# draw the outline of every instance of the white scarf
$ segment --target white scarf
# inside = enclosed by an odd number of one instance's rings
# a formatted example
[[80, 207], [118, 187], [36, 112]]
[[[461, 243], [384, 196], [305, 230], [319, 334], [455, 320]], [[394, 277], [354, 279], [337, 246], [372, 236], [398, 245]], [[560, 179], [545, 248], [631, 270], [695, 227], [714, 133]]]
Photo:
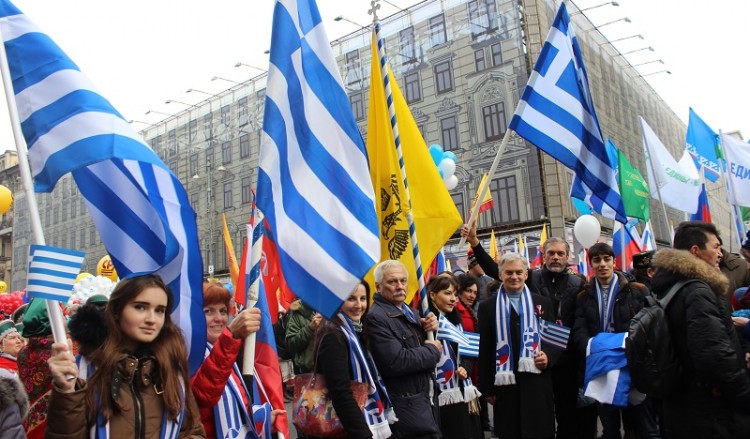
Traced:
[[604, 293], [600, 286], [599, 280], [595, 278], [596, 296], [599, 311], [600, 331], [603, 332], [614, 332], [613, 312], [617, 294], [619, 289], [619, 282], [617, 274], [615, 272], [609, 286], [606, 307], [604, 301]]
[[[514, 371], [515, 365], [511, 343], [511, 330], [510, 326], [511, 306], [506, 290], [502, 286], [496, 297], [496, 320], [495, 324], [496, 334], [496, 369], [495, 386], [512, 385], [516, 383]], [[521, 305], [518, 313], [521, 320], [521, 345], [519, 351], [518, 372], [541, 373], [534, 363], [534, 357], [540, 348], [540, 339], [537, 318], [534, 312], [533, 301], [528, 287], [524, 284], [524, 289], [521, 293]]]

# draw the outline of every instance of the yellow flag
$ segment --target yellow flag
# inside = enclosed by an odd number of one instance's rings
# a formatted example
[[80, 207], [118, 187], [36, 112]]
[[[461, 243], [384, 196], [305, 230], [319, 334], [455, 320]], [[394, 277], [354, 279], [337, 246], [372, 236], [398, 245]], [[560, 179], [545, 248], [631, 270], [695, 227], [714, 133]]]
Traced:
[[489, 254], [497, 264], [499, 260], [498, 250], [497, 246], [496, 237], [495, 238], [494, 230], [491, 231], [490, 249]]
[[[380, 224], [381, 259], [398, 259], [407, 267], [409, 278], [407, 302], [411, 301], [418, 288], [418, 284], [407, 218], [409, 205], [401, 173], [382, 78], [376, 41], [373, 35], [371, 75], [367, 137], [367, 148], [370, 164], [370, 171], [376, 196], [375, 202]], [[462, 219], [442, 180], [416, 124], [389, 68], [391, 92], [398, 122], [399, 134], [408, 181], [413, 215], [423, 270], [427, 269], [439, 250], [462, 224]], [[371, 270], [367, 278], [374, 284]]]
[[239, 272], [239, 269], [234, 250], [232, 240], [231, 240], [226, 220], [225, 214], [222, 212], [223, 232], [223, 236], [226, 250], [227, 254], [227, 258], [231, 281], [234, 288], [236, 289]]
[[[480, 213], [484, 212], [492, 208], [494, 204], [492, 197], [491, 192], [488, 188], [483, 198], [478, 211]], [[477, 189], [477, 192], [473, 198], [470, 212], [473, 211], [475, 205], [477, 201], [479, 196], [479, 192], [484, 185], [487, 178], [487, 172], [483, 176]]]
[[540, 250], [538, 251], [542, 252], [542, 249], [547, 239], [547, 235], [546, 224], [547, 223], [543, 224], [543, 228], [540, 235], [540, 246], [539, 244]]

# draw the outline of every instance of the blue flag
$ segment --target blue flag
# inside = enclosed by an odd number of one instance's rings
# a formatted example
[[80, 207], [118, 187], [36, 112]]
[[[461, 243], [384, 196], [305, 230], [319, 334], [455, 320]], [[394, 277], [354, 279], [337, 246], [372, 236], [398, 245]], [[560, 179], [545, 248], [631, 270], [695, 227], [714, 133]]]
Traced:
[[686, 148], [693, 159], [699, 171], [703, 168], [705, 171], [705, 178], [715, 183], [721, 175], [721, 169], [717, 153], [717, 148], [719, 145], [719, 137], [690, 107], [689, 112], [689, 122], [686, 137]]
[[257, 190], [257, 204], [269, 223], [273, 241], [277, 244], [281, 269], [291, 290], [317, 311], [330, 318], [372, 266], [380, 260], [380, 246], [373, 188], [370, 176], [366, 151], [316, 6], [313, 0], [278, 0], [274, 12], [273, 27]]
[[[627, 218], [621, 215], [607, 204], [599, 197], [576, 175], [573, 180], [571, 187], [570, 194], [577, 209], [583, 211], [579, 207], [581, 201], [590, 207], [589, 212], [582, 213], [588, 213], [592, 210], [601, 215], [607, 218], [614, 219], [620, 222], [627, 222]], [[618, 180], [618, 151], [614, 144], [608, 139], [605, 145], [608, 158], [612, 164], [615, 177]]]
[[626, 216], [614, 170], [614, 163], [608, 157], [599, 123], [595, 113], [581, 50], [573, 31], [565, 5], [562, 3], [510, 124], [510, 128], [573, 171], [590, 190], [594, 194], [619, 215]]
[[206, 332], [202, 303], [202, 265], [195, 216], [182, 185], [167, 167], [103, 96], [97, 91], [64, 52], [9, 1], [0, 0], [0, 27], [6, 50], [21, 127], [29, 150], [29, 158], [36, 191], [51, 191], [59, 178], [68, 172], [72, 173], [108, 253], [120, 277], [125, 278], [151, 273], [159, 275], [173, 292], [175, 307], [172, 311], [172, 318], [185, 334], [191, 374], [195, 371], [203, 360]]

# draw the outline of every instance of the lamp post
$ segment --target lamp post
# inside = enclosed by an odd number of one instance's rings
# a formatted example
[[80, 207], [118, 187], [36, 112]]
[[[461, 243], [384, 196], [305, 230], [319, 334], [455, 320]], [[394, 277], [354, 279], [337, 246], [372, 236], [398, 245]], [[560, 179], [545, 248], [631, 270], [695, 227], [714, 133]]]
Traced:
[[624, 56], [630, 54], [639, 52], [647, 50], [652, 52], [656, 51], [652, 48], [654, 47], [648, 46], [650, 47], [646, 47], [628, 51], [628, 52], [619, 53], [617, 56]]
[[170, 104], [175, 103], [198, 109], [199, 109], [199, 107], [195, 105], [180, 101], [171, 99], [170, 99], [166, 101], [165, 100], [165, 104]]
[[657, 71], [641, 75], [638, 76], [641, 78], [661, 73], [665, 73], [669, 75], [670, 75], [673, 73], [669, 70], [664, 69], [664, 70]]
[[578, 11], [581, 12], [588, 11], [594, 9], [605, 6], [611, 5], [616, 7], [620, 4], [616, 1], [610, 1], [608, 2], [607, 2], [592, 6], [581, 9]]
[[241, 67], [245, 67], [254, 69], [258, 70], [262, 72], [266, 72], [266, 69], [261, 68], [256, 66], [241, 62], [237, 62], [234, 66], [236, 68]]
[[154, 114], [164, 115], [165, 116], [170, 117], [173, 115], [171, 114], [159, 111], [153, 110], [149, 110], [144, 113], [145, 115]]
[[364, 26], [354, 21], [347, 18], [342, 15], [337, 16], [333, 20], [337, 22], [342, 20], [355, 25], [362, 29], [369, 30], [369, 27]]
[[632, 35], [615, 39], [610, 41], [606, 41], [602, 43], [599, 44], [600, 46], [606, 44], [613, 44], [613, 43], [622, 41], [634, 38], [638, 38], [641, 40], [645, 39], [644, 38], [642, 34], [634, 34], [636, 35]]
[[665, 64], [663, 63], [665, 62], [661, 59], [655, 59], [657, 60], [653, 60], [637, 64], [636, 64], [631, 67], [636, 67], [650, 64], [655, 63]]
[[[207, 160], [205, 169], [207, 178], [206, 197], [206, 213], [208, 228], [207, 239], [205, 240], [206, 246], [206, 259], [208, 276], [212, 277], [214, 273], [215, 263], [215, 254], [214, 249], [215, 245], [214, 226], [214, 216], [216, 212], [215, 205], [215, 197], [213, 187], [213, 174], [214, 168], [211, 160]], [[221, 171], [226, 171], [224, 166], [220, 165], [214, 170]], [[201, 177], [197, 174], [191, 178], [198, 179]]]
[[221, 80], [224, 81], [229, 82], [233, 84], [238, 85], [242, 83], [240, 82], [226, 78], [222, 77], [214, 76], [211, 79], [211, 81]]

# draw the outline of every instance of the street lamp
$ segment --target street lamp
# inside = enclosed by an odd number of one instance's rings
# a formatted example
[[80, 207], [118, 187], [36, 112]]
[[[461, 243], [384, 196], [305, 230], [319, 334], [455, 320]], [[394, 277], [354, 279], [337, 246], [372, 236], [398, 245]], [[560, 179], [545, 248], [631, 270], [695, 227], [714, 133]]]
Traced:
[[594, 9], [605, 6], [611, 5], [616, 7], [619, 6], [619, 3], [615, 1], [610, 1], [604, 3], [584, 8], [579, 10], [579, 12], [582, 12]]
[[610, 41], [606, 41], [599, 44], [600, 46], [606, 44], [613, 44], [613, 43], [622, 41], [634, 38], [638, 38], [641, 40], [645, 39], [644, 38], [642, 34], [634, 34], [636, 35], [632, 35], [615, 39]]
[[214, 94], [204, 91], [192, 88], [188, 89], [187, 88], [186, 93], [188, 93], [195, 92], [204, 94], [211, 97], [219, 97], [219, 95]]
[[617, 55], [615, 56], [623, 56], [634, 53], [646, 50], [653, 52], [656, 51], [652, 48], [654, 47], [648, 46], [650, 47], [645, 47], [633, 50], [631, 50], [627, 52], [620, 53]]
[[154, 110], [149, 110], [145, 112], [145, 115], [153, 114], [157, 114], [166, 116], [170, 117], [173, 115], [171, 114]]
[[654, 63], [657, 63], [664, 64], [664, 61], [661, 59], [656, 59], [658, 60], [653, 60], [637, 64], [633, 65], [632, 66], [632, 67], [636, 67]]
[[[206, 244], [206, 258], [208, 265], [208, 273], [209, 277], [213, 276], [215, 264], [214, 244], [215, 245], [214, 229], [215, 197], [213, 191], [213, 172], [214, 170], [211, 160], [206, 160], [206, 167], [207, 182], [206, 195], [207, 204], [206, 209], [206, 214], [208, 222], [208, 238], [205, 240]], [[215, 168], [216, 171], [226, 171], [226, 168], [222, 165]], [[191, 178], [195, 180], [200, 179], [199, 174], [195, 174]]]
[[171, 99], [165, 101], [165, 104], [168, 104], [175, 103], [198, 109], [199, 109], [199, 107], [195, 105], [180, 101]]
[[262, 68], [258, 67], [245, 63], [241, 62], [237, 62], [234, 66], [235, 68], [240, 67], [246, 67], [258, 70], [262, 72], [266, 72], [266, 70]]
[[599, 25], [594, 28], [596, 28], [600, 29], [602, 27], [613, 24], [618, 22], [623, 21], [627, 23], [631, 23], [631, 21], [628, 17], [625, 17], [615, 20]]
[[643, 75], [639, 75], [640, 78], [657, 74], [664, 73], [670, 75], [672, 74], [671, 71], [665, 69], [659, 71], [648, 73]]
[[222, 77], [215, 76], [211, 78], [211, 82], [212, 81], [220, 80], [232, 83], [237, 85], [241, 84], [240, 82]]
[[340, 15], [336, 17], [335, 16], [334, 21], [338, 22], [339, 21], [345, 21], [355, 25], [361, 28], [362, 29], [369, 30], [369, 27], [364, 26], [354, 21], [347, 18], [342, 15]]

